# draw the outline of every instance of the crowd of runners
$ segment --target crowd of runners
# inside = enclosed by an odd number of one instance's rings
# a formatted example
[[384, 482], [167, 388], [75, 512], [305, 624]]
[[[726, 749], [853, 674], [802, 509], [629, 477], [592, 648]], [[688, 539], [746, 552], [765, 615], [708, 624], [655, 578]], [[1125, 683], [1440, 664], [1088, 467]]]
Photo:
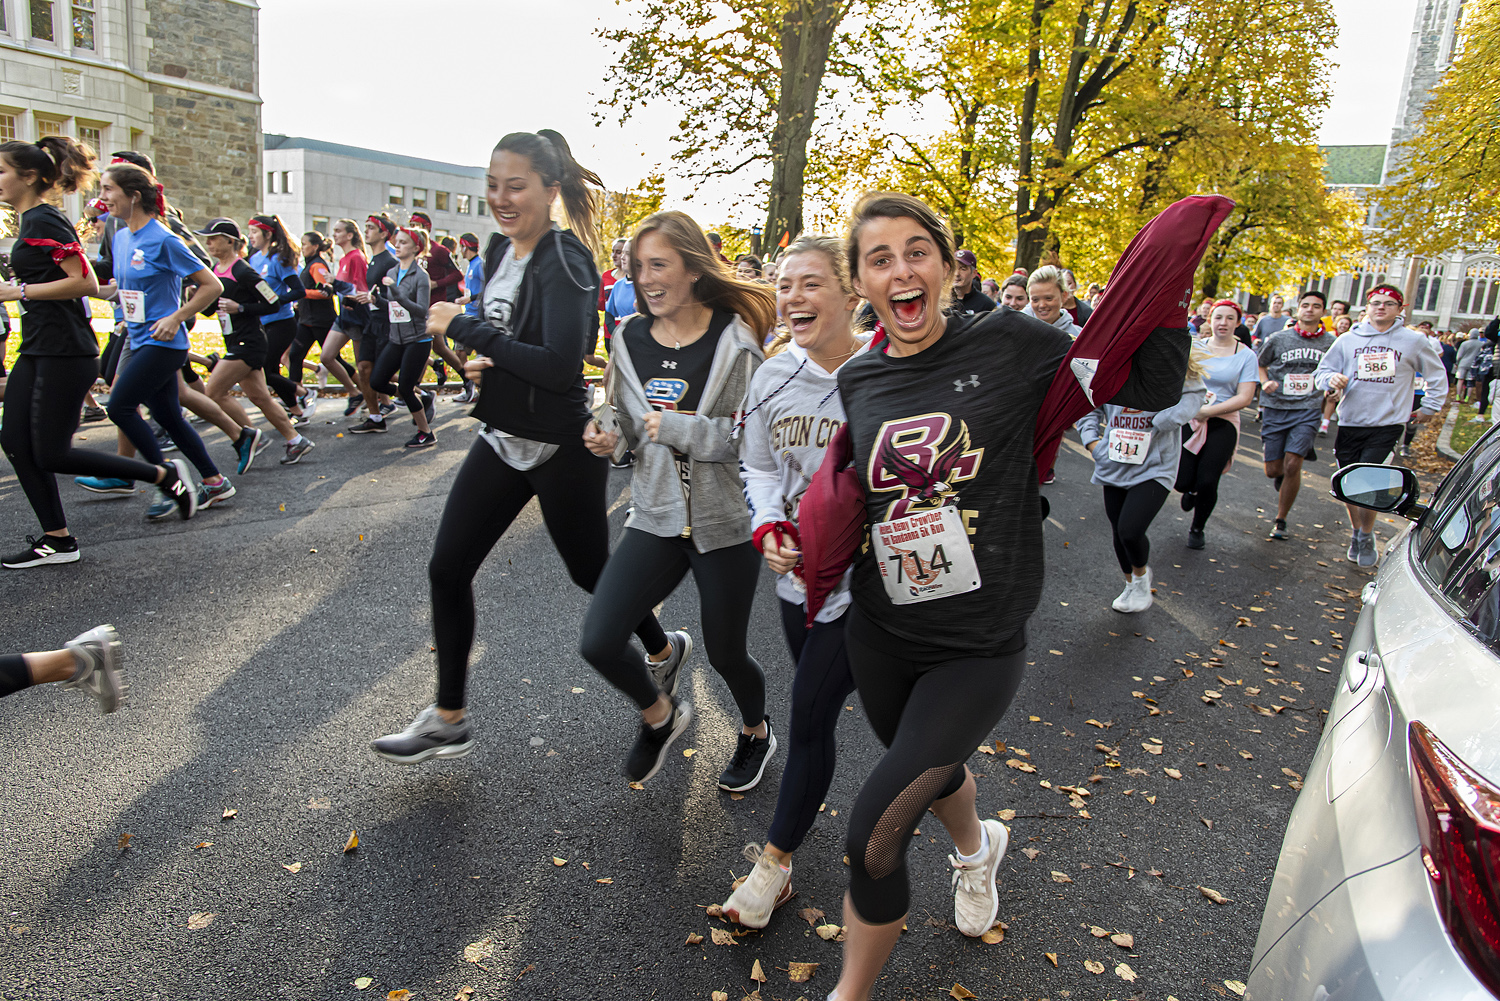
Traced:
[[[967, 759], [1001, 719], [1023, 679], [1028, 621], [1041, 596], [1045, 499], [1056, 438], [1071, 425], [1092, 459], [1125, 585], [1113, 609], [1135, 615], [1152, 606], [1151, 524], [1174, 490], [1192, 517], [1183, 545], [1202, 550], [1245, 418], [1260, 421], [1265, 475], [1279, 497], [1268, 545], [1285, 538], [1305, 466], [1336, 407], [1338, 463], [1382, 462], [1445, 403], [1449, 382], [1439, 339], [1404, 324], [1401, 290], [1379, 284], [1342, 335], [1316, 289], [1253, 319], [1227, 299], [1122, 331], [1125, 301], [1180, 298], [1197, 258], [1178, 260], [1183, 279], [1122, 265], [1082, 296], [1072, 272], [1049, 266], [991, 281], [931, 208], [906, 194], [872, 193], [858, 203], [845, 234], [795, 237], [775, 261], [724, 258], [718, 240], [681, 211], [659, 211], [611, 244], [612, 269], [597, 271], [599, 178], [576, 161], [562, 135], [546, 131], [505, 135], [488, 164], [487, 200], [501, 231], [484, 248], [468, 233], [446, 247], [420, 212], [401, 222], [379, 213], [294, 238], [276, 216], [181, 220], [145, 155], [121, 151], [100, 169], [94, 151], [64, 137], [0, 144], [0, 195], [21, 225], [0, 301], [20, 303], [19, 354], [6, 382], [0, 440], [43, 532], [2, 564], [15, 569], [78, 561], [57, 475], [99, 494], [156, 487], [146, 518], [190, 518], [236, 493], [183, 409], [225, 432], [236, 477], [247, 475], [275, 431], [288, 466], [309, 457], [318, 368], [342, 386], [349, 434], [383, 434], [404, 407], [414, 450], [431, 446], [438, 393], [423, 384], [430, 363], [454, 375], [479, 427], [447, 495], [429, 563], [437, 697], [405, 727], [372, 743], [377, 755], [404, 764], [469, 755], [475, 744], [465, 690], [477, 625], [473, 581], [489, 553], [533, 497], [574, 584], [591, 594], [577, 652], [639, 711], [621, 769], [631, 783], [651, 781], [694, 716], [679, 687], [696, 642], [686, 631], [666, 632], [652, 611], [691, 574], [700, 602], [703, 652], [739, 708], [735, 747], [717, 782], [728, 793], [756, 789], [778, 749], [786, 748], [777, 802], [764, 842], [745, 849], [754, 869], [722, 905], [726, 918], [760, 929], [792, 894], [792, 863], [831, 785], [840, 708], [855, 690], [886, 753], [869, 768], [849, 819], [845, 959], [833, 1000], [866, 999], [900, 934], [909, 899], [905, 856], [917, 822], [930, 808], [950, 834], [955, 925], [975, 937], [995, 925], [1006, 825], [980, 816]], [[109, 712], [121, 699], [119, 635], [101, 626], [57, 651], [0, 658], [0, 696], [51, 680], [85, 688]], [[771, 570], [795, 674], [790, 707], [767, 706], [765, 674], [746, 643], [760, 565]], [[52, 196], [96, 188], [92, 257]], [[611, 551], [606, 491], [611, 467], [630, 470], [630, 515]], [[1374, 513], [1350, 508], [1349, 561], [1375, 565]], [[117, 451], [72, 447], [80, 420], [104, 416], [119, 429]], [[199, 357], [189, 347], [194, 317], [218, 316], [224, 351]], [[117, 323], [103, 351], [91, 324], [90, 297], [113, 302]], [[585, 382], [585, 365], [602, 365], [602, 386]]]

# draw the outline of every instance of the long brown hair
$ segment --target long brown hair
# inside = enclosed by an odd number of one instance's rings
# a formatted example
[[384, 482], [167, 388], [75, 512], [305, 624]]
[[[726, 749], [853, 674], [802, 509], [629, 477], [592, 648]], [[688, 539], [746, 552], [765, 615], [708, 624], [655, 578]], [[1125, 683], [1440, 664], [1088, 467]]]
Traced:
[[97, 176], [96, 169], [97, 153], [89, 146], [65, 136], [47, 136], [36, 142], [12, 141], [0, 145], [0, 154], [19, 172], [36, 174], [32, 188], [41, 195], [55, 187], [60, 187], [64, 194], [91, 188]]
[[[739, 316], [762, 342], [773, 326], [776, 318], [775, 294], [765, 286], [739, 281], [725, 271], [698, 224], [683, 211], [665, 211], [652, 214], [640, 224], [631, 242], [632, 249], [646, 233], [658, 232], [682, 259], [687, 270], [701, 276], [692, 286], [694, 298], [700, 303], [711, 308], [722, 309]], [[637, 310], [644, 315], [652, 315], [644, 295], [637, 285], [636, 296]]]
[[603, 183], [595, 172], [579, 164], [573, 156], [568, 143], [559, 132], [543, 128], [536, 133], [512, 133], [502, 137], [495, 147], [495, 152], [510, 152], [526, 157], [546, 187], [559, 186], [568, 225], [588, 248], [594, 248], [598, 241], [597, 226]]

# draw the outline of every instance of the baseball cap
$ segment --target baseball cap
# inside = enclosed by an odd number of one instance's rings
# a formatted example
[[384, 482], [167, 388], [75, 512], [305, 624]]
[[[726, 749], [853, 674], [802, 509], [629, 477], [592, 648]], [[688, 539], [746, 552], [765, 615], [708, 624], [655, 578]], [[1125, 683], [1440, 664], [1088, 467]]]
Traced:
[[955, 260], [962, 265], [972, 267], [977, 266], [977, 259], [975, 255], [971, 250], [965, 249], [959, 249], [955, 255]]
[[242, 239], [242, 234], [237, 224], [231, 219], [224, 217], [219, 217], [209, 221], [203, 230], [195, 231], [197, 235], [205, 236], [210, 235], [222, 235], [237, 240]]

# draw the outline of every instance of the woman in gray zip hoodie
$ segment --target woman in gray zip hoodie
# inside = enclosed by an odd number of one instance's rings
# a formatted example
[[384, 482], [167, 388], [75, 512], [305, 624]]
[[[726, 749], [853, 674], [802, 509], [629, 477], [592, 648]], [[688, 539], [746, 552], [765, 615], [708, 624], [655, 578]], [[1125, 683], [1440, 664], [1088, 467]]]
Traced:
[[[432, 338], [425, 329], [430, 302], [430, 281], [418, 258], [425, 249], [429, 238], [424, 230], [401, 227], [393, 239], [398, 266], [370, 291], [377, 308], [389, 311], [389, 337], [373, 366], [369, 384], [376, 392], [393, 396], [398, 394], [406, 404], [419, 433], [406, 443], [407, 448], [426, 447], [436, 443], [427, 418], [427, 408], [432, 401], [432, 394], [418, 391], [431, 352]], [[392, 375], [398, 375], [398, 386], [390, 385]]]
[[1181, 428], [1201, 410], [1206, 392], [1198, 362], [1192, 359], [1179, 403], [1170, 409], [1153, 413], [1106, 404], [1097, 408], [1075, 423], [1083, 445], [1092, 453], [1096, 466], [1091, 482], [1103, 486], [1105, 510], [1112, 526], [1114, 551], [1126, 579], [1125, 588], [1111, 605], [1117, 612], [1141, 612], [1152, 606], [1148, 529], [1169, 495], [1177, 475], [1181, 451]]
[[696, 223], [682, 212], [662, 212], [645, 219], [629, 247], [630, 276], [635, 284], [638, 315], [620, 324], [612, 341], [607, 393], [614, 415], [585, 428], [584, 444], [599, 456], [635, 451], [631, 516], [598, 584], [582, 627], [581, 654], [612, 683], [633, 697], [644, 713], [641, 731], [627, 758], [625, 772], [632, 781], [645, 781], [659, 770], [670, 744], [684, 731], [692, 715], [688, 702], [676, 698], [678, 670], [655, 677], [628, 642], [634, 625], [692, 572], [699, 594], [704, 640], [710, 662], [728, 685], [743, 717], [737, 748], [718, 785], [724, 790], [742, 791], [756, 786], [776, 745], [765, 711], [765, 675], [746, 649], [749, 615], [761, 561], [751, 542], [751, 518], [739, 474], [739, 434], [751, 378], [763, 360], [761, 346], [774, 321], [774, 298], [766, 288], [736, 281], [725, 274]]

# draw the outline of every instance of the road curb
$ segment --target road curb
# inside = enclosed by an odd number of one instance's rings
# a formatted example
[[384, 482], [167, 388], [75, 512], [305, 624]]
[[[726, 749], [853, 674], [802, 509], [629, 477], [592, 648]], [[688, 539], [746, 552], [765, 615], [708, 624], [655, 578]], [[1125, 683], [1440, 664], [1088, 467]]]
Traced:
[[1455, 462], [1461, 460], [1461, 455], [1453, 450], [1450, 445], [1451, 437], [1462, 409], [1462, 403], [1455, 401], [1450, 407], [1435, 447], [1439, 454]]

